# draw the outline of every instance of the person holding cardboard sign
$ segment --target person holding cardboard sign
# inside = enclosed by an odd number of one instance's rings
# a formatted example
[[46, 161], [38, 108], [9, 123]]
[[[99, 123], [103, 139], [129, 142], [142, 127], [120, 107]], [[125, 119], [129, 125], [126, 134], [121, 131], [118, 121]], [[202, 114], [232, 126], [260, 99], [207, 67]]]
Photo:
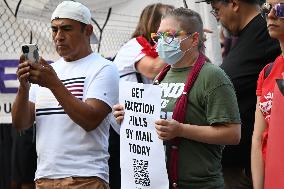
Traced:
[[[113, 61], [116, 66], [117, 66], [120, 77], [120, 82], [128, 81], [142, 83], [152, 83], [153, 78], [158, 74], [165, 65], [165, 63], [159, 58], [154, 46], [155, 44], [152, 40], [150, 36], [151, 32], [156, 32], [159, 26], [162, 16], [167, 12], [175, 8], [171, 5], [160, 3], [154, 3], [146, 6], [142, 11], [140, 15], [139, 20], [130, 40], [128, 41], [120, 48]], [[109, 146], [110, 160], [109, 158], [110, 176], [110, 187], [113, 189], [120, 189], [121, 184], [120, 173], [120, 157], [119, 159], [120, 149], [119, 128], [114, 122], [110, 129]]]
[[[167, 150], [167, 162], [171, 189], [198, 189], [202, 188], [211, 189], [224, 189], [224, 183], [221, 168], [221, 163], [222, 151], [225, 144], [238, 144], [240, 140], [240, 119], [236, 97], [232, 84], [224, 72], [217, 66], [213, 64], [207, 59], [203, 53], [204, 49], [203, 42], [203, 24], [200, 15], [196, 12], [192, 10], [183, 8], [177, 8], [165, 15], [162, 19], [158, 32], [152, 35], [153, 40], [157, 42], [157, 50], [159, 57], [168, 64], [160, 73], [153, 84], [159, 84], [162, 89], [162, 109], [161, 116], [163, 119], [156, 120], [155, 125], [158, 137], [166, 142]], [[114, 113], [118, 123], [122, 121], [124, 112], [122, 105], [114, 105]]]

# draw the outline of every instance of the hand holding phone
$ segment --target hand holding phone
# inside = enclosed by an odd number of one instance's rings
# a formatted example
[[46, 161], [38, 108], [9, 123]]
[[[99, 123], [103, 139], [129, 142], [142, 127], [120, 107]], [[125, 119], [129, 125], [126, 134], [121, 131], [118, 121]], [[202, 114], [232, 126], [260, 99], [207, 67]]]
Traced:
[[22, 47], [22, 51], [26, 59], [29, 60], [34, 63], [37, 63], [39, 59], [38, 47], [37, 44], [23, 44]]

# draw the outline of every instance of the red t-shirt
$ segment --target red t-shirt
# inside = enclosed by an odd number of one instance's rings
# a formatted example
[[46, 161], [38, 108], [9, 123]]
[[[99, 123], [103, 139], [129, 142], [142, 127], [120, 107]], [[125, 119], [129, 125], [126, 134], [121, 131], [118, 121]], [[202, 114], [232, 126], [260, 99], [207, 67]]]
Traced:
[[267, 69], [269, 65], [265, 66], [261, 72], [260, 71], [259, 77], [257, 82], [257, 86], [256, 95], [260, 97], [260, 100], [259, 107], [265, 119], [266, 125], [265, 131], [263, 132], [262, 139], [262, 150], [263, 158], [265, 161], [267, 144], [269, 125], [271, 111], [274, 87], [276, 83], [275, 79], [282, 79], [282, 72], [284, 72], [284, 59], [282, 55], [281, 55], [276, 58], [276, 59], [269, 75], [265, 79], [264, 76], [265, 70]]

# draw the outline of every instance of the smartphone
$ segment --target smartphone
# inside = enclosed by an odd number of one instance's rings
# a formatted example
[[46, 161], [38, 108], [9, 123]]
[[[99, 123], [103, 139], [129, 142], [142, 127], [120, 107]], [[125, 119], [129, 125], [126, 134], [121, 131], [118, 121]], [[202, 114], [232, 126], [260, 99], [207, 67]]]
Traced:
[[33, 63], [37, 63], [39, 59], [38, 47], [37, 44], [23, 44], [22, 47], [22, 51], [27, 60], [29, 60], [33, 62]]

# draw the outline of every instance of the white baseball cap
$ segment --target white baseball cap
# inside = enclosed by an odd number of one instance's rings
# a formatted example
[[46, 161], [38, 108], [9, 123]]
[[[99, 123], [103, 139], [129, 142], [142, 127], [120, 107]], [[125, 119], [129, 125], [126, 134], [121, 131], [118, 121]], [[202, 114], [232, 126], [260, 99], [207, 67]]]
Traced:
[[[82, 4], [78, 2], [70, 1], [64, 1], [58, 5], [52, 14], [51, 19], [52, 22], [55, 19], [65, 18], [75, 20], [85, 24], [91, 24], [91, 15], [90, 11], [87, 7]], [[93, 31], [93, 33], [90, 37], [90, 43], [93, 44], [97, 44], [98, 42], [98, 40], [96, 36]]]

